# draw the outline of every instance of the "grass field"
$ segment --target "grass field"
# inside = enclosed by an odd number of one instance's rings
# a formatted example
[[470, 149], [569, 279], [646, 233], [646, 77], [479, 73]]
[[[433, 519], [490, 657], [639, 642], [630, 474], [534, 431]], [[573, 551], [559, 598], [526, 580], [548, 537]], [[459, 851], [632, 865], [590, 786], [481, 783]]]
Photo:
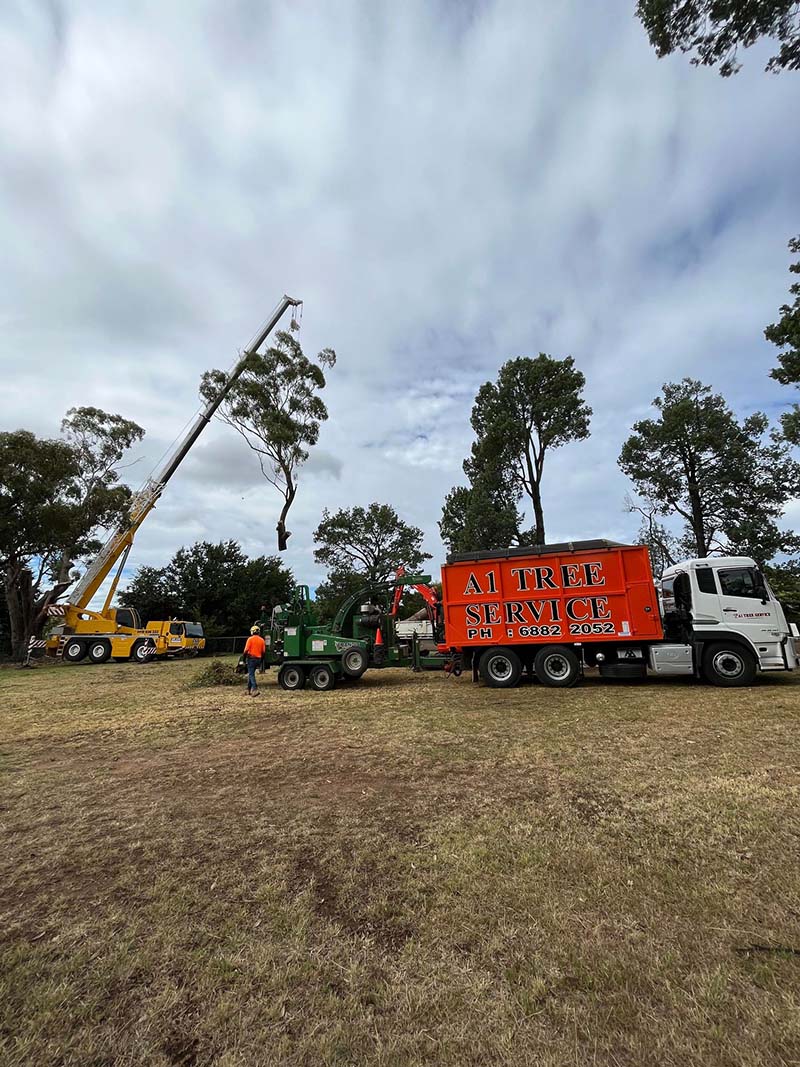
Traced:
[[359, 685], [326, 693], [282, 693], [271, 675], [255, 701], [238, 689], [191, 689], [196, 663], [0, 670], [2, 810], [0, 841], [0, 1061], [4, 1065], [361, 1065], [777, 1065], [800, 1064], [800, 684], [774, 676], [749, 690], [723, 691], [687, 684], [608, 685], [589, 679], [575, 690], [488, 690], [461, 679], [393, 671], [368, 673]]

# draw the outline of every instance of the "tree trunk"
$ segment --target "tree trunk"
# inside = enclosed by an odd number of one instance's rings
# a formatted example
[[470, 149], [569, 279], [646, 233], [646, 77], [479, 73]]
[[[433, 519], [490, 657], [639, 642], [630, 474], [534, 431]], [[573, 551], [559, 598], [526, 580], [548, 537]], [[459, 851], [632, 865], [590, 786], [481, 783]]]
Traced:
[[286, 529], [285, 521], [292, 503], [296, 494], [296, 488], [291, 481], [287, 480], [287, 488], [283, 507], [280, 514], [276, 528], [278, 537], [278, 545], [279, 551], [286, 551], [288, 544], [288, 540], [292, 533]]
[[544, 450], [540, 443], [539, 450], [535, 449], [529, 432], [523, 457], [527, 475], [527, 481], [523, 476], [523, 483], [532, 501], [535, 522], [534, 529], [535, 544], [545, 544], [545, 531], [541, 493], [541, 481], [544, 463]]
[[27, 566], [7, 564], [4, 573], [4, 591], [9, 618], [12, 657], [20, 662], [26, 659], [30, 637], [40, 637], [48, 616], [48, 608], [64, 591], [70, 585], [69, 581], [60, 581], [52, 588], [41, 594], [37, 595], [32, 573]]
[[702, 502], [697, 484], [690, 480], [688, 486], [688, 493], [690, 501], [692, 519], [691, 524], [693, 534], [695, 538], [698, 558], [706, 558], [709, 553], [709, 547], [706, 535]]
[[545, 544], [545, 529], [541, 496], [540, 485], [534, 481], [532, 488], [533, 490], [531, 495], [533, 505], [535, 525], [534, 530], [535, 544], [541, 545]]
[[33, 577], [28, 567], [18, 567], [8, 564], [4, 573], [4, 591], [9, 616], [12, 658], [20, 661], [25, 658], [29, 639], [33, 632], [34, 603], [33, 590]]

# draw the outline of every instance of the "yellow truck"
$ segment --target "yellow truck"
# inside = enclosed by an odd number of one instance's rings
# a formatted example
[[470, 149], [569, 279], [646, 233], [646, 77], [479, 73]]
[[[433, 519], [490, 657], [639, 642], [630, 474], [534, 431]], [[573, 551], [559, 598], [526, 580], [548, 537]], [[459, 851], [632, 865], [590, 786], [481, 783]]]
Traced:
[[201, 623], [182, 620], [174, 619], [165, 621], [149, 621], [146, 628], [147, 632], [166, 645], [165, 654], [174, 655], [198, 655], [205, 647], [205, 637]]
[[[302, 302], [285, 295], [269, 319], [246, 347], [218, 394], [205, 406], [158, 472], [151, 476], [131, 501], [128, 520], [113, 532], [71, 593], [69, 603], [48, 605], [48, 613], [55, 621], [47, 636], [46, 653], [73, 664], [86, 659], [99, 664], [111, 658], [143, 663], [177, 648], [193, 651], [205, 643], [202, 633], [187, 632], [200, 624], [176, 620], [150, 623], [145, 628], [135, 609], [124, 607], [111, 608], [111, 604], [139, 526], [154, 508], [166, 485], [244, 370], [249, 359], [260, 347], [290, 307], [297, 308]], [[87, 607], [115, 565], [117, 570], [102, 608], [98, 612]], [[184, 627], [183, 633], [169, 633], [172, 625]], [[298, 328], [293, 317], [292, 328]]]

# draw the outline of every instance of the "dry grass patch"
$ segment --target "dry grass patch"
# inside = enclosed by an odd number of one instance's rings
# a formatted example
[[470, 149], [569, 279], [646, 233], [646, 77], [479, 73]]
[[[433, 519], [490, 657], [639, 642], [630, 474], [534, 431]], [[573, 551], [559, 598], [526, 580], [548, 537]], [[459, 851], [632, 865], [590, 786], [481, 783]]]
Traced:
[[800, 808], [799, 685], [779, 676], [748, 690], [726, 692], [677, 683], [618, 686], [591, 681], [565, 693], [531, 686], [505, 693], [473, 687], [469, 680], [385, 670], [329, 693], [282, 693], [270, 675], [258, 700], [237, 689], [193, 690], [196, 663], [0, 671], [2, 773], [0, 1058], [7, 1064], [143, 1065], [360, 1064], [631, 1064], [791, 1064], [800, 1062]]

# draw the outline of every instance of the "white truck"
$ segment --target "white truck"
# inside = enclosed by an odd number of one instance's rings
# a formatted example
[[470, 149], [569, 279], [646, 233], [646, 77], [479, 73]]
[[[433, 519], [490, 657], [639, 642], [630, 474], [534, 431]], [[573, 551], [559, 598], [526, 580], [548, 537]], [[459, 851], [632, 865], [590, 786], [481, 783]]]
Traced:
[[[680, 639], [682, 652], [673, 645], [661, 646], [673, 650], [668, 660], [650, 665], [660, 674], [691, 674], [698, 672], [717, 685], [745, 685], [752, 682], [757, 672], [794, 670], [800, 665], [797, 648], [782, 607], [753, 560], [747, 557], [689, 559], [670, 568], [662, 576], [660, 594], [666, 641]], [[659, 659], [659, 645], [650, 648], [652, 660]]]

